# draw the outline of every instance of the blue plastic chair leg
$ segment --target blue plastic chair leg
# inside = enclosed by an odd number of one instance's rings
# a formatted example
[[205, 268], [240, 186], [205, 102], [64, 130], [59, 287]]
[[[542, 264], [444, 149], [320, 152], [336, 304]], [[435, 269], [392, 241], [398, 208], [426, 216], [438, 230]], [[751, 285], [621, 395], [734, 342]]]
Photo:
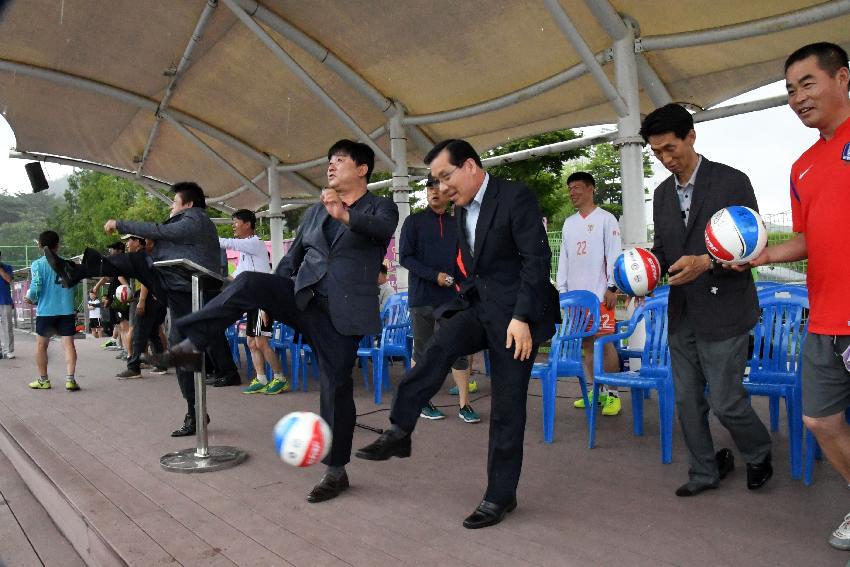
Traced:
[[595, 442], [595, 430], [596, 420], [598, 413], [596, 409], [596, 400], [598, 399], [599, 391], [599, 387], [598, 382], [594, 381], [592, 398], [594, 402], [590, 404], [589, 434], [589, 438], [588, 445], [590, 449], [594, 448]]
[[541, 377], [541, 381], [543, 401], [543, 421], [544, 443], [552, 443], [554, 434], [554, 421], [556, 389], [557, 380], [552, 375], [551, 371]]
[[[636, 436], [643, 436], [644, 432], [643, 416], [644, 398], [642, 391], [647, 389], [641, 388], [636, 393], [635, 388], [632, 387], [631, 396], [633, 419], [633, 434]], [[661, 405], [659, 400], [659, 406]]]
[[585, 405], [585, 413], [586, 421], [589, 428], [591, 415], [592, 408], [592, 404], [590, 404], [587, 391], [587, 387], [585, 379], [583, 376], [577, 376], [581, 392]]
[[770, 426], [770, 431], [774, 432], [778, 431], [779, 425], [779, 396], [771, 395], [773, 396], [769, 396], [769, 404]]
[[669, 464], [672, 460], [672, 443], [673, 431], [674, 407], [674, 394], [672, 385], [663, 391], [659, 390], [659, 413], [661, 421], [660, 425], [662, 460], [662, 464]]

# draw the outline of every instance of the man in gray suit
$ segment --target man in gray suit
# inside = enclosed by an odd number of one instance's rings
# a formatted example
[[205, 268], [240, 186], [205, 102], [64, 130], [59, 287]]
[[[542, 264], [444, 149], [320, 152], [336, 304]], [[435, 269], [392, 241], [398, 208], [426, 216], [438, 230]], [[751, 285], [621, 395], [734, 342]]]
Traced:
[[653, 215], [655, 230], [653, 252], [661, 263], [662, 273], [669, 272], [670, 289], [668, 310], [669, 343], [679, 420], [690, 455], [689, 481], [675, 491], [677, 496], [688, 497], [719, 486], [719, 481], [734, 469], [734, 457], [728, 448], [715, 453], [708, 421], [709, 407], [728, 430], [747, 464], [747, 485], [749, 489], [761, 488], [772, 476], [770, 435], [752, 408], [742, 382], [746, 365], [749, 333], [759, 317], [758, 299], [751, 273], [726, 270], [716, 264], [707, 252], [703, 230], [714, 213], [727, 206], [742, 205], [757, 210], [757, 202], [749, 180], [745, 174], [728, 166], [708, 160], [696, 152], [694, 122], [689, 112], [678, 104], [669, 104], [650, 113], [643, 122], [641, 134], [661, 163], [673, 174], [658, 186], [654, 194]]
[[361, 336], [381, 332], [376, 280], [391, 237], [398, 223], [398, 208], [390, 199], [368, 193], [367, 186], [374, 164], [374, 153], [368, 145], [341, 139], [328, 150], [327, 188], [323, 190], [321, 200], [307, 211], [293, 245], [272, 274], [243, 272], [216, 298], [199, 311], [176, 321], [175, 325], [188, 338], [155, 362], [165, 365], [198, 364], [201, 351], [212, 338], [247, 311], [258, 308], [267, 312], [273, 319], [294, 327], [308, 338], [318, 357], [321, 393], [321, 414], [332, 430], [333, 440], [330, 452], [323, 462], [327, 467], [327, 472], [306, 498], [310, 502], [320, 502], [336, 497], [350, 485], [344, 466], [349, 462], [355, 421], [352, 370]]

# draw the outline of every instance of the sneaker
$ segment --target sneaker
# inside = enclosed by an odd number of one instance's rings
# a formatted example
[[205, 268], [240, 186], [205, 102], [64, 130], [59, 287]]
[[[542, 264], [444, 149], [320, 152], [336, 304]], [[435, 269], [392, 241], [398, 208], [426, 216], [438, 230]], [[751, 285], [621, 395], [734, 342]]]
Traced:
[[478, 415], [469, 404], [468, 404], [460, 408], [458, 415], [460, 419], [467, 423], [477, 423], [481, 421], [480, 417]]
[[850, 514], [847, 514], [842, 522], [831, 535], [828, 540], [829, 545], [841, 550], [850, 550]]
[[[470, 380], [468, 383], [468, 393], [476, 393], [478, 390], [478, 385], [476, 380]], [[453, 386], [449, 391], [449, 395], [459, 395], [459, 390], [457, 386]]]
[[[585, 407], [584, 398], [580, 398], [573, 403], [574, 407], [580, 409], [584, 409]], [[598, 404], [603, 405], [605, 400], [608, 396], [607, 392], [600, 392]], [[593, 394], [591, 390], [588, 395], [588, 398], [592, 403], [593, 399]]]
[[127, 379], [142, 378], [141, 370], [136, 370], [127, 369], [115, 375], [119, 379]]
[[65, 383], [65, 389], [68, 391], [77, 391], [81, 389], [74, 379], [67, 379]]
[[15, 359], [16, 357], [14, 352], [7, 352], [9, 353], [5, 353], [4, 358], [9, 359]]
[[263, 393], [268, 395], [272, 395], [287, 392], [290, 390], [290, 386], [289, 381], [285, 378], [282, 380], [275, 378], [265, 386]]
[[29, 388], [36, 389], [51, 389], [51, 384], [49, 380], [43, 380], [40, 378], [28, 384]]
[[242, 390], [242, 393], [246, 394], [250, 394], [265, 393], [266, 388], [270, 384], [260, 382], [257, 378], [254, 378], [249, 385], [249, 386]]
[[163, 375], [167, 373], [168, 369], [164, 367], [153, 367], [150, 371], [151, 374]]
[[609, 395], [604, 398], [602, 402], [602, 415], [607, 416], [615, 416], [619, 414], [621, 410], [621, 399], [617, 396]]
[[420, 416], [423, 418], [431, 420], [436, 420], [445, 419], [445, 414], [429, 402], [428, 404], [421, 409]]

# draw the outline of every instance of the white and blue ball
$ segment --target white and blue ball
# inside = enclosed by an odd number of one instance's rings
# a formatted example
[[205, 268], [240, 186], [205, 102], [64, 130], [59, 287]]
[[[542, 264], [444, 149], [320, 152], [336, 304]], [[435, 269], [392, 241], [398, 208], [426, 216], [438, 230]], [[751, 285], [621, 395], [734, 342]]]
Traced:
[[632, 248], [624, 251], [615, 261], [613, 273], [615, 282], [618, 288], [624, 293], [631, 296], [642, 297], [650, 293], [654, 290], [661, 278], [661, 271], [659, 262], [652, 252], [643, 248]]
[[309, 412], [292, 412], [280, 419], [274, 429], [274, 441], [277, 452], [283, 461], [290, 465], [298, 467], [305, 467], [313, 465], [326, 457], [330, 449], [332, 441], [332, 435], [329, 426], [319, 415]]
[[759, 255], [764, 249], [767, 243], [767, 232], [759, 213], [750, 208], [743, 206], [731, 206], [719, 210], [711, 218], [705, 229], [705, 243], [709, 253], [719, 261], [728, 264], [745, 264]]

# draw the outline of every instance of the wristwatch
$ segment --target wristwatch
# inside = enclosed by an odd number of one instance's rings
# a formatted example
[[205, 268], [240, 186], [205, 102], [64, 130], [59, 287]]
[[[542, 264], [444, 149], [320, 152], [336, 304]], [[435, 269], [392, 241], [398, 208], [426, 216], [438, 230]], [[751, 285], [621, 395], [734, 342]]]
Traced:
[[718, 263], [714, 257], [709, 255], [710, 265], [709, 271], [713, 274], [715, 274], [718, 267]]
[[606, 290], [612, 293], [616, 293], [618, 289], [616, 285], [609, 285]]

